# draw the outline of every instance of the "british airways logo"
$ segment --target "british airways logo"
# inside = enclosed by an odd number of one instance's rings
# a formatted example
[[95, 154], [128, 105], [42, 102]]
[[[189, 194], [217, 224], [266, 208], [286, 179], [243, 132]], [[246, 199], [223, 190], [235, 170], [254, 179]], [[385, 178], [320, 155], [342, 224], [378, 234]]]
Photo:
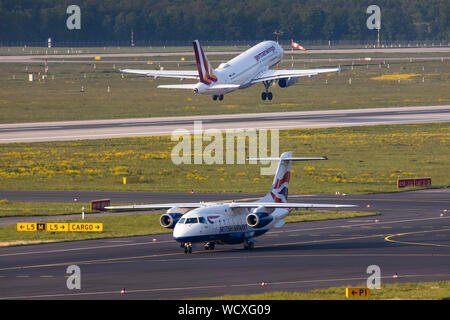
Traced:
[[268, 54], [275, 51], [275, 47], [273, 46], [270, 47], [265, 50], [261, 52], [255, 56], [254, 57], [256, 60], [257, 61], [259, 62], [259, 60]]
[[207, 216], [207, 220], [212, 224], [213, 224], [215, 219], [220, 218], [220, 216], [216, 215], [218, 216]]

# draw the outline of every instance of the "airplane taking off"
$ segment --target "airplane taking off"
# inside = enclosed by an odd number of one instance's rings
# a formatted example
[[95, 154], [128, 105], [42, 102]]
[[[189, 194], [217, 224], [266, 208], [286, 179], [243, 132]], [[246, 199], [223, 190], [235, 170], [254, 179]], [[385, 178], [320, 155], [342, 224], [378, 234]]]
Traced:
[[188, 89], [200, 94], [212, 95], [213, 100], [223, 100], [223, 95], [241, 89], [245, 89], [259, 82], [263, 83], [265, 90], [261, 95], [262, 100], [272, 100], [273, 96], [272, 92], [269, 92], [269, 88], [273, 81], [277, 81], [280, 88], [285, 88], [297, 83], [300, 77], [305, 76], [312, 76], [321, 73], [339, 72], [340, 68], [327, 68], [296, 70], [295, 69], [283, 70], [274, 70], [269, 69], [281, 62], [283, 55], [283, 50], [276, 41], [265, 41], [260, 43], [240, 54], [228, 62], [220, 64], [217, 69], [213, 69], [200, 45], [199, 40], [194, 40], [193, 45], [198, 70], [149, 70], [121, 69], [120, 72], [127, 73], [141, 74], [153, 77], [164, 77], [186, 79], [199, 79], [198, 83], [190, 84], [159, 85], [158, 88], [179, 89]]
[[261, 160], [280, 161], [270, 191], [262, 198], [254, 202], [203, 203], [178, 203], [156, 204], [125, 206], [114, 206], [104, 207], [108, 210], [153, 209], [169, 209], [160, 218], [160, 222], [163, 227], [173, 229], [173, 236], [176, 241], [181, 243], [185, 253], [191, 253], [193, 243], [204, 243], [205, 249], [213, 250], [216, 244], [244, 244], [244, 249], [251, 249], [254, 245], [254, 238], [262, 235], [272, 228], [280, 228], [286, 223], [282, 220], [292, 209], [305, 208], [342, 208], [355, 207], [355, 205], [321, 204], [295, 203], [287, 203], [291, 164], [294, 161], [327, 160], [327, 157], [311, 158], [292, 157], [291, 151], [282, 154], [280, 158], [261, 158], [248, 160]]

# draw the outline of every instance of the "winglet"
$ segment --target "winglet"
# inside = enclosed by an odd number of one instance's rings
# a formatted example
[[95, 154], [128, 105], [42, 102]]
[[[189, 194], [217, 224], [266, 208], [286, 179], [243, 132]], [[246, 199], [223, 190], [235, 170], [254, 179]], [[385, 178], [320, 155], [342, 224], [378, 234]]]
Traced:
[[196, 41], [193, 41], [193, 46], [195, 54], [197, 66], [199, 74], [200, 81], [205, 84], [210, 86], [211, 82], [217, 82], [217, 77], [214, 75], [212, 66], [210, 65], [198, 40], [194, 40]]

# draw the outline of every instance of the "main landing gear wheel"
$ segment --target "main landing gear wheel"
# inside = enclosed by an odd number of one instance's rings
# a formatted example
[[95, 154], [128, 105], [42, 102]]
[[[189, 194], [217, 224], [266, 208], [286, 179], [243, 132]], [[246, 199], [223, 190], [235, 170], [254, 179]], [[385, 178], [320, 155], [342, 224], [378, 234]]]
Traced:
[[272, 100], [273, 96], [272, 92], [262, 92], [261, 96], [262, 100], [264, 100], [268, 99], [269, 101]]
[[215, 102], [218, 98], [221, 102], [223, 100], [224, 96], [222, 95], [213, 95], [212, 97]]
[[244, 249], [253, 249], [254, 247], [254, 242], [250, 240], [245, 240], [244, 243]]
[[270, 101], [273, 97], [272, 93], [268, 91], [269, 88], [272, 81], [263, 81], [263, 83], [265, 88], [265, 92], [262, 92], [261, 97], [264, 102], [267, 98]]
[[213, 243], [207, 242], [209, 243], [206, 243], [204, 247], [206, 251], [207, 250], [214, 250], [215, 246], [215, 244]]

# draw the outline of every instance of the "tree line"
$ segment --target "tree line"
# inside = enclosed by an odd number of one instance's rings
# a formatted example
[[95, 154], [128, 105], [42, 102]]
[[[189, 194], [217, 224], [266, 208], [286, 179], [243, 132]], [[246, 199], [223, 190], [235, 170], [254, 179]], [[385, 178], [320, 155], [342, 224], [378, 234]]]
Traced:
[[[450, 1], [446, 0], [269, 0], [0, 0], [0, 41], [24, 41], [52, 39], [70, 41], [102, 40], [128, 40], [132, 30], [135, 41], [190, 40], [194, 39], [209, 40], [252, 40], [273, 39], [272, 32], [277, 31], [281, 32], [280, 39], [317, 40], [376, 40], [376, 31], [367, 29], [366, 21], [370, 15], [366, 13], [367, 6], [375, 4], [381, 8], [381, 30], [384, 40], [448, 40], [450, 36]], [[71, 15], [66, 12], [68, 7], [74, 4], [80, 7], [80, 29], [68, 30], [66, 22]]]

